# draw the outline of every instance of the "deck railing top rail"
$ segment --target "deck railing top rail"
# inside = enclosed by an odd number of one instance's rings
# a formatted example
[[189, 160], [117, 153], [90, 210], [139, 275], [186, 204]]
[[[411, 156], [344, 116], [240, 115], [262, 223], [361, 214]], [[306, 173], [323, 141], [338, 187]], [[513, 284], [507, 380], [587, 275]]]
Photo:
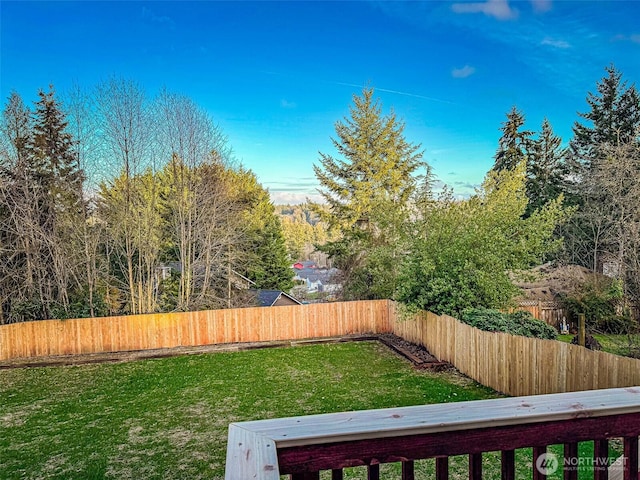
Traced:
[[[640, 413], [640, 387], [623, 388], [451, 403], [362, 411], [347, 412], [234, 423], [230, 424], [227, 455], [226, 480], [248, 479], [278, 479], [281, 472], [278, 464], [280, 451], [317, 446], [366, 441], [419, 436], [502, 428], [536, 424], [556, 425], [555, 431], [563, 430], [567, 433], [555, 434], [555, 439], [563, 442], [585, 440], [571, 434], [570, 423], [586, 419], [629, 416], [637, 424], [632, 428], [640, 429], [637, 423]], [[544, 445], [544, 436], [537, 441], [532, 437], [512, 447]], [[634, 434], [625, 427], [620, 432], [608, 431], [603, 433], [622, 436]], [[556, 428], [562, 422], [567, 422], [566, 428]], [[592, 430], [589, 438], [594, 439]]]

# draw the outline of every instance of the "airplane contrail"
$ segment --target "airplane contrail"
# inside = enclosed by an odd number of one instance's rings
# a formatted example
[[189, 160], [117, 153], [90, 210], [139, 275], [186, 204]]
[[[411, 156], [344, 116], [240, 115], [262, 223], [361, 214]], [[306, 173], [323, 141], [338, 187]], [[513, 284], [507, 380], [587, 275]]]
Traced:
[[[457, 105], [457, 103], [447, 100], [422, 95], [413, 93], [377, 87], [373, 87], [374, 90], [389, 93], [421, 99], [441, 103], [453, 105]], [[346, 86], [352, 87], [363, 88], [363, 85], [345, 82], [326, 80], [318, 79], [314, 79], [315, 80], [323, 83]], [[261, 73], [272, 75], [294, 78], [289, 74], [285, 74], [278, 72], [261, 70]], [[304, 80], [309, 82], [309, 79]]]
[[[412, 97], [442, 103], [454, 105], [457, 103], [450, 101], [432, 97], [406, 92], [400, 91], [377, 87], [373, 87], [375, 90], [395, 94]], [[331, 83], [339, 85], [362, 88], [364, 86], [350, 83], [333, 81], [326, 81], [326, 83]]]

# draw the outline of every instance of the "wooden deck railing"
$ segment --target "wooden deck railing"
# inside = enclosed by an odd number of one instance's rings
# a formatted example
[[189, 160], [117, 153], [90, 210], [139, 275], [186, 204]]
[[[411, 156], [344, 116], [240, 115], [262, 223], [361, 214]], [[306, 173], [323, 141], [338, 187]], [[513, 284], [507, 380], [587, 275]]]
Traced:
[[515, 449], [533, 447], [533, 480], [544, 479], [552, 465], [539, 459], [549, 445], [563, 444], [566, 462], [560, 457], [558, 464], [564, 471], [564, 480], [578, 479], [578, 471], [575, 467], [578, 453], [577, 442], [594, 440], [594, 465], [602, 465], [608, 455], [608, 440], [615, 437], [624, 438], [624, 461], [620, 471], [610, 475], [608, 468], [594, 468], [594, 480], [602, 480], [619, 475], [626, 480], [638, 480], [638, 437], [640, 433], [640, 387], [624, 388], [532, 396], [318, 415], [236, 423], [230, 424], [226, 465], [226, 480], [278, 480], [281, 474], [290, 474], [292, 479], [319, 479], [319, 471], [330, 470], [334, 479], [342, 479], [344, 467], [367, 465], [369, 479], [379, 478], [379, 463], [402, 462], [402, 480], [414, 479], [414, 460], [436, 458], [436, 480], [448, 479], [449, 456], [469, 454], [469, 479], [482, 479], [482, 453], [496, 451], [501, 452], [501, 479], [515, 480]]

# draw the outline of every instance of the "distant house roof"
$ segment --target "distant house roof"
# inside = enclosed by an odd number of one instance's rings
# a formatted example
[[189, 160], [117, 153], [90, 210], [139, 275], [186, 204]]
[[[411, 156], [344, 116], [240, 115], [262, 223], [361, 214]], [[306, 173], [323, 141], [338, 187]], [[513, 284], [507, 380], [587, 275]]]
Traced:
[[324, 282], [326, 279], [327, 278], [323, 275], [315, 275], [311, 274], [306, 276], [306, 280], [307, 280], [310, 282]]
[[318, 268], [316, 262], [312, 261], [304, 261], [300, 262], [296, 262], [293, 266], [294, 269], [314, 269]]
[[295, 275], [294, 279], [307, 280], [313, 282], [318, 281], [318, 280], [325, 284], [330, 283], [335, 283], [334, 277], [337, 281], [339, 270], [334, 268], [332, 269], [314, 269], [306, 268], [295, 271]]
[[298, 305], [302, 305], [302, 302], [301, 302], [290, 295], [282, 291], [278, 290], [253, 290], [256, 294], [259, 306], [268, 306], [291, 305], [297, 304]]

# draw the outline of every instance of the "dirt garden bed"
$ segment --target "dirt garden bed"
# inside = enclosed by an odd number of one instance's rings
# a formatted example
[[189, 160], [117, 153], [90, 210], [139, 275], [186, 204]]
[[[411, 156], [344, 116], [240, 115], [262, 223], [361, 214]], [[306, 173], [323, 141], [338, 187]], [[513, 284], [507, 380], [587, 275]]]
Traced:
[[448, 363], [440, 361], [434, 357], [422, 346], [411, 343], [393, 334], [372, 335], [349, 335], [337, 337], [299, 340], [243, 343], [224, 344], [131, 351], [54, 356], [45, 356], [33, 358], [20, 358], [8, 360], [0, 360], [0, 369], [34, 367], [63, 366], [89, 364], [130, 362], [144, 359], [161, 358], [208, 353], [241, 351], [255, 349], [302, 346], [302, 345], [359, 341], [379, 341], [396, 353], [410, 361], [417, 368], [426, 368], [438, 371], [452, 367]]

